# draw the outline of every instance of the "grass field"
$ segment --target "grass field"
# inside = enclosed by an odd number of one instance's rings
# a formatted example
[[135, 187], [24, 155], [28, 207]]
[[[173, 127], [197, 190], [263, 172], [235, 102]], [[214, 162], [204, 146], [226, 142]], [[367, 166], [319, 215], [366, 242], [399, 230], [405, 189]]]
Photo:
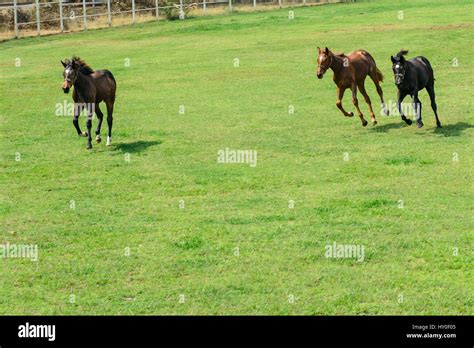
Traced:
[[[0, 243], [38, 245], [39, 261], [17, 258], [0, 258], [0, 314], [309, 314], [313, 315], [372, 314], [474, 314], [472, 142], [473, 129], [473, 5], [471, 1], [402, 1], [378, 1], [294, 9], [295, 19], [288, 20], [288, 9], [146, 24], [63, 35], [10, 41], [0, 44], [1, 216]], [[424, 128], [404, 126], [398, 115], [378, 116], [378, 126], [362, 127], [358, 118], [346, 118], [338, 111], [331, 71], [321, 81], [315, 78], [317, 46], [348, 52], [362, 47], [370, 52], [385, 75], [383, 86], [386, 102], [395, 102], [396, 92], [389, 57], [403, 47], [410, 50], [409, 56], [423, 55], [429, 58], [435, 71], [438, 112], [444, 128], [437, 130], [426, 90], [422, 94]], [[55, 116], [56, 105], [72, 98], [61, 91], [63, 68], [58, 60], [80, 54], [94, 69], [110, 68], [118, 82], [112, 147], [99, 144], [88, 152], [84, 138], [77, 138], [70, 117]], [[226, 148], [258, 151], [258, 165], [217, 163], [217, 152]], [[364, 246], [365, 260], [325, 258], [325, 247], [334, 243]], [[367, 80], [367, 90], [379, 112], [373, 83]], [[354, 112], [349, 93], [345, 93], [344, 106]], [[362, 110], [369, 119], [368, 109], [360, 96]], [[21, 58], [21, 67], [15, 67], [15, 58]]]

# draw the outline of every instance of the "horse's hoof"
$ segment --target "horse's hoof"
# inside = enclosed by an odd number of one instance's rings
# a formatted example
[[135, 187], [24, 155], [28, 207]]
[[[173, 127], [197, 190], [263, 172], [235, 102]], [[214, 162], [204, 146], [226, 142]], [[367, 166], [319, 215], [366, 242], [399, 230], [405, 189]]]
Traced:
[[87, 137], [88, 135], [87, 131], [83, 131], [85, 132], [82, 132], [80, 136], [83, 137]]
[[372, 124], [374, 127], [377, 123], [378, 122], [374, 120], [373, 122], [372, 120]]
[[384, 113], [385, 116], [389, 116], [390, 114], [389, 110], [387, 108], [386, 110], [385, 108]]
[[107, 140], [106, 146], [110, 146], [111, 144], [111, 136], [110, 138], [108, 135]]
[[86, 149], [90, 150], [91, 148], [92, 150], [92, 145], [90, 144], [89, 143], [86, 147]]
[[365, 120], [362, 122], [362, 126], [365, 127], [366, 127], [368, 123], [369, 122]]
[[437, 128], [442, 128], [442, 125], [441, 124], [437, 124]]
[[348, 117], [353, 117], [354, 116], [353, 112], [348, 112], [347, 118]]
[[411, 125], [412, 124], [412, 120], [408, 119], [405, 120], [405, 121], [407, 125]]
[[421, 122], [417, 122], [417, 126], [418, 128], [422, 128], [424, 124], [420, 121]]
[[101, 137], [100, 136], [96, 136], [96, 143], [99, 143], [97, 144], [101, 143]]

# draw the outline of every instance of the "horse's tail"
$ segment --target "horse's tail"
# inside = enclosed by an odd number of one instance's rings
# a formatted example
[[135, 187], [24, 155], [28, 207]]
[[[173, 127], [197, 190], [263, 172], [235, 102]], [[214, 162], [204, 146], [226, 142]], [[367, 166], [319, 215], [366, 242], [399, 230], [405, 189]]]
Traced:
[[116, 86], [116, 81], [113, 75], [110, 71], [106, 70], [104, 72], [106, 76], [110, 78], [115, 84]]
[[376, 73], [377, 77], [380, 82], [383, 82], [384, 78], [384, 76], [382, 72], [377, 68], [379, 67], [375, 67]]
[[432, 67], [428, 59], [422, 56], [418, 57], [424, 62], [431, 71], [431, 73], [433, 76], [433, 80], [435, 80], [434, 76], [434, 72]]
[[426, 65], [432, 69], [432, 67], [430, 63], [427, 58], [423, 57], [424, 56], [420, 56], [420, 58]]
[[370, 75], [371, 75], [374, 80], [375, 77], [378, 81], [383, 82], [384, 76], [382, 72], [380, 71], [376, 65], [375, 59], [373, 58], [371, 54], [364, 50], [361, 51], [365, 54], [365, 55], [369, 57], [373, 64]]
[[112, 97], [114, 102], [115, 100], [115, 93], [117, 84], [115, 79], [113, 75], [110, 71], [106, 70], [104, 70], [104, 74], [110, 79], [112, 80], [114, 84], [113, 89], [113, 95]]

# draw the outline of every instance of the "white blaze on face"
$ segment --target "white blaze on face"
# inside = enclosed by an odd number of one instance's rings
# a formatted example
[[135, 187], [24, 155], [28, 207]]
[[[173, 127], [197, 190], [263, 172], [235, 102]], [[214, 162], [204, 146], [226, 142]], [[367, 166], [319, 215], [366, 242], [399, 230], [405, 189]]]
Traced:
[[70, 75], [71, 75], [73, 70], [69, 68], [68, 67], [65, 71], [65, 79], [67, 82], [69, 86]]
[[319, 54], [318, 57], [318, 63], [320, 66], [326, 56], [327, 59], [327, 56], [324, 51], [324, 50], [320, 52], [323, 52]]
[[396, 69], [399, 69], [400, 67], [399, 63], [398, 65], [397, 63], [395, 66]]

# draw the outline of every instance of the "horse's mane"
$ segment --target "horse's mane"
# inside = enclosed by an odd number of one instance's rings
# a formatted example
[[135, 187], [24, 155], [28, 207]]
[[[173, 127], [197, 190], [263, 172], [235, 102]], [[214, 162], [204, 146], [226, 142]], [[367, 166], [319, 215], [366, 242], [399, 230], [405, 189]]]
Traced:
[[400, 57], [405, 55], [408, 54], [408, 50], [400, 50], [396, 55], [396, 57]]
[[72, 59], [80, 68], [80, 70], [83, 74], [88, 75], [94, 73], [94, 70], [83, 60], [79, 57], [75, 56], [73, 56]]

